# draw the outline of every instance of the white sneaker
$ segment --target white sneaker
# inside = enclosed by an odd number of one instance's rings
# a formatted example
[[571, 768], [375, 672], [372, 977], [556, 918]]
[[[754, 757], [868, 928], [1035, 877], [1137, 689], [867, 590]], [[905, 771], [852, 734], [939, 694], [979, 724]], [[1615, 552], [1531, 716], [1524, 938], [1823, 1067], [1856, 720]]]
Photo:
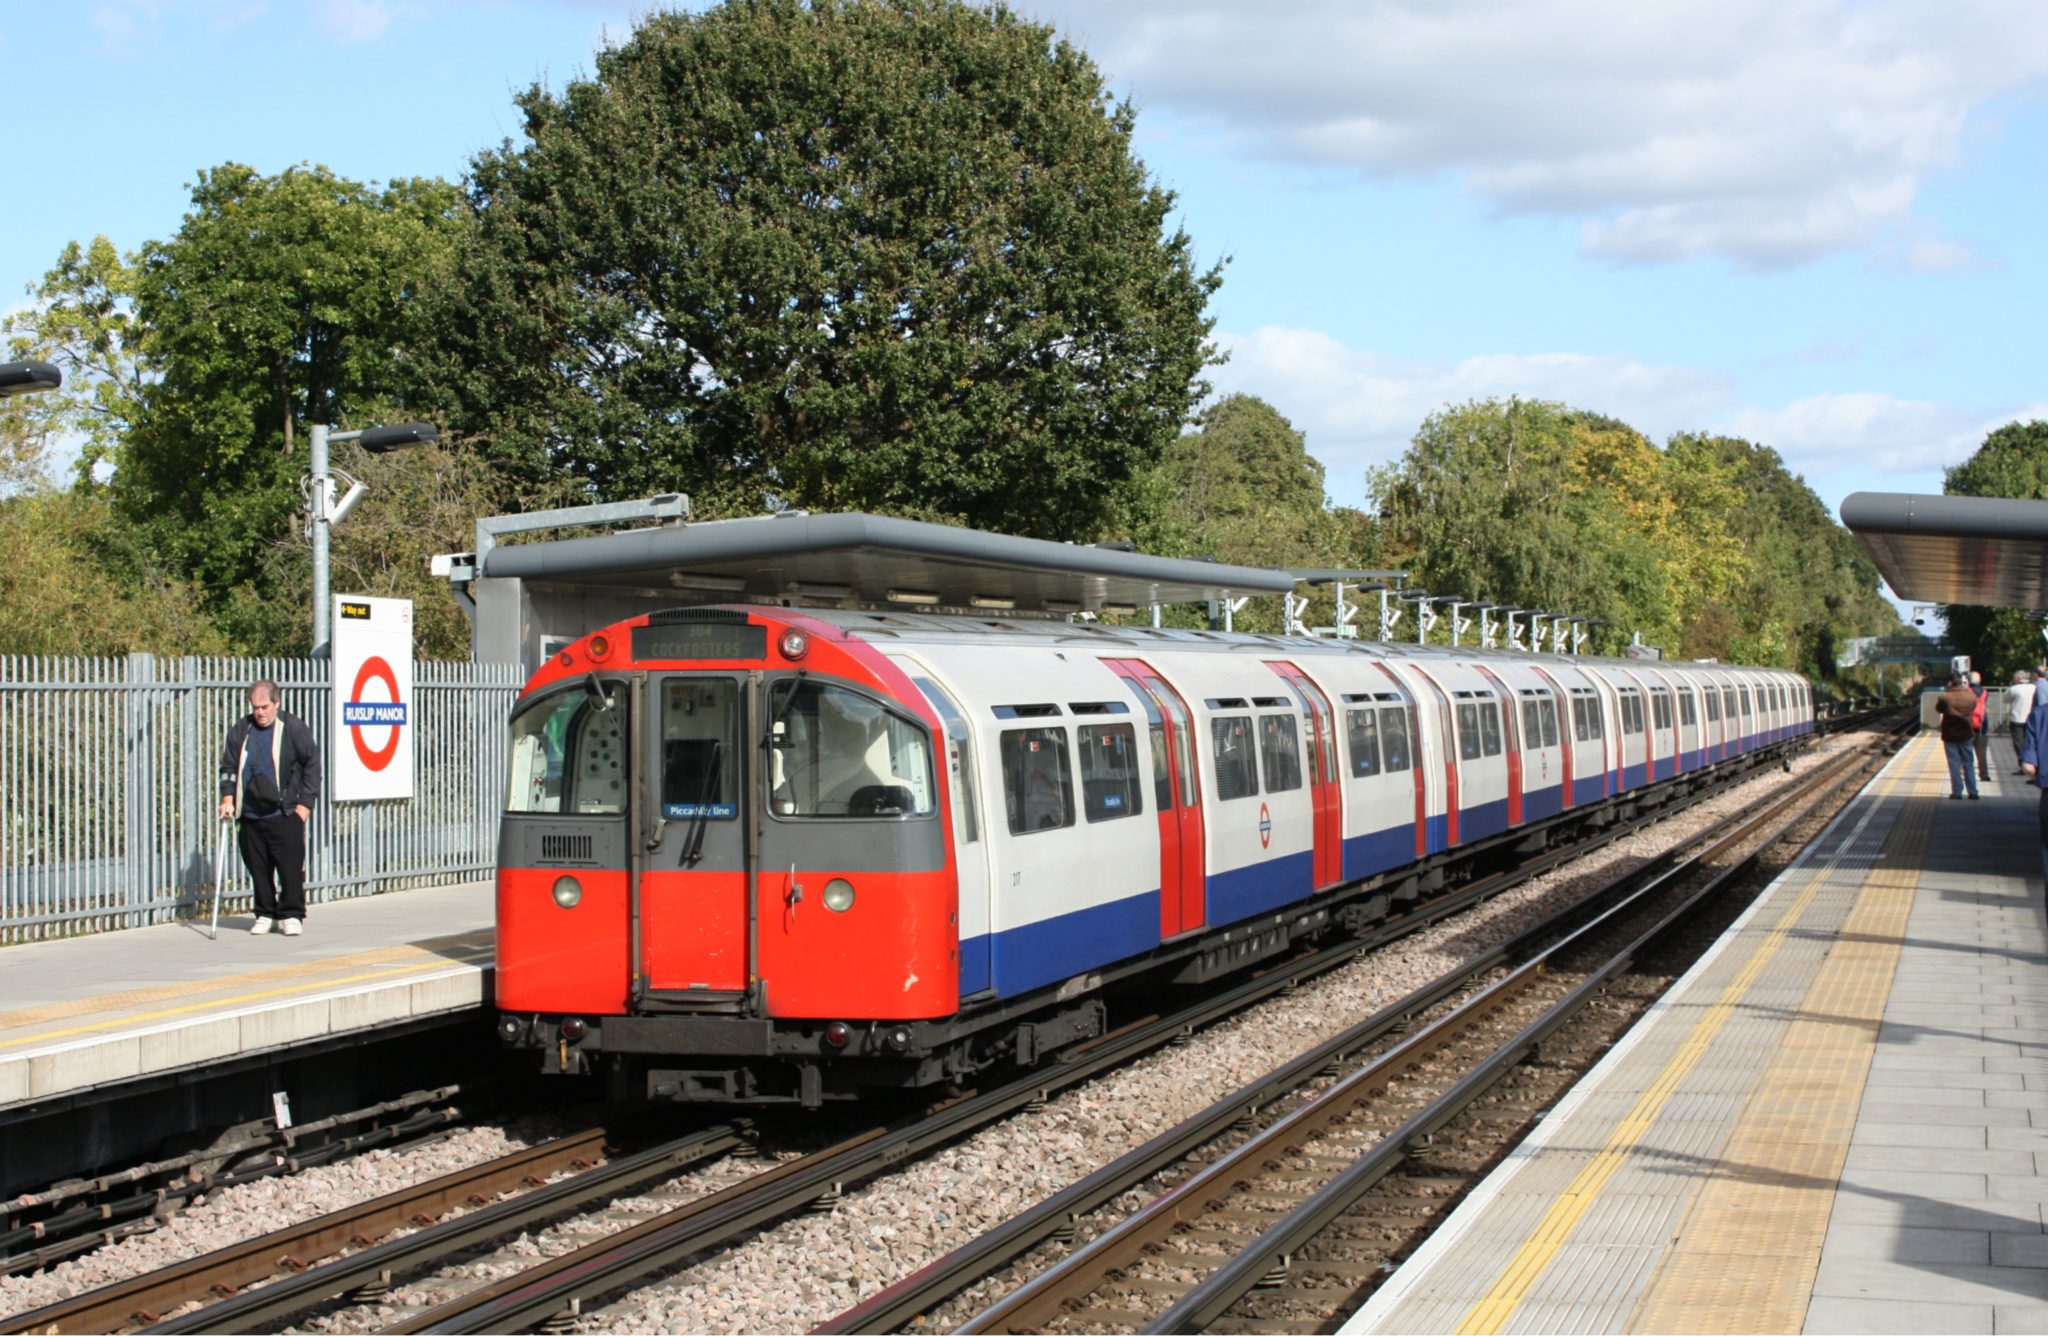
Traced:
[[254, 921], [249, 929], [250, 935], [265, 935], [272, 931], [275, 922], [270, 918], [258, 916]]
[[301, 935], [302, 929], [302, 921], [295, 919], [289, 919], [281, 921], [280, 928], [283, 935], [294, 937]]

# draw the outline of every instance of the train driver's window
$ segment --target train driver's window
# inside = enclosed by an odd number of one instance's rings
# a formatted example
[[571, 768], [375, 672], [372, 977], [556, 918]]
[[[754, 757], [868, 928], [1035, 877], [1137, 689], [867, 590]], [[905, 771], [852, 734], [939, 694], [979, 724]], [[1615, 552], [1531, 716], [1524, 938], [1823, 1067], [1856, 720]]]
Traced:
[[1090, 823], [1138, 815], [1143, 810], [1134, 729], [1130, 724], [1086, 725], [1077, 728], [1084, 807]]
[[731, 679], [674, 677], [663, 681], [661, 692], [661, 799], [664, 817], [671, 820], [703, 819], [736, 820], [738, 809], [738, 684]]
[[1276, 793], [1300, 788], [1302, 784], [1302, 770], [1295, 717], [1291, 715], [1268, 714], [1259, 718], [1259, 736], [1262, 765], [1267, 791]]
[[1388, 707], [1380, 710], [1380, 729], [1384, 770], [1389, 773], [1403, 772], [1410, 768], [1410, 743], [1407, 711], [1399, 707]]
[[779, 817], [925, 817], [936, 809], [936, 785], [926, 730], [867, 695], [829, 684], [800, 681], [777, 689], [770, 701], [776, 715], [771, 742], [770, 808]]
[[625, 743], [627, 696], [623, 686], [606, 686], [605, 706], [580, 687], [539, 698], [511, 721], [511, 781], [506, 810], [513, 813], [615, 815], [624, 813], [626, 800]]
[[1005, 731], [1000, 737], [1000, 755], [1010, 833], [1019, 835], [1074, 825], [1074, 809], [1067, 739], [1063, 728], [1030, 728]]
[[1352, 709], [1347, 712], [1348, 738], [1353, 778], [1362, 778], [1377, 775], [1380, 770], [1380, 751], [1376, 711], [1369, 707]]
[[1217, 779], [1217, 797], [1219, 801], [1255, 795], [1259, 792], [1251, 720], [1248, 716], [1218, 716], [1211, 719]]

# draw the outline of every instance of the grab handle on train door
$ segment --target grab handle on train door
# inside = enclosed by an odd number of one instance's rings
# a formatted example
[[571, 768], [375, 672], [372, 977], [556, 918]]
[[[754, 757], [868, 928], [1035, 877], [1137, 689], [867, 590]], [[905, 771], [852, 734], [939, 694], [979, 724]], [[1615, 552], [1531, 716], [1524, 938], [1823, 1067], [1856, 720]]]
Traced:
[[796, 879], [796, 865], [793, 861], [788, 872], [789, 884], [786, 896], [786, 905], [789, 918], [794, 921], [796, 907], [801, 901], [803, 897], [803, 887]]

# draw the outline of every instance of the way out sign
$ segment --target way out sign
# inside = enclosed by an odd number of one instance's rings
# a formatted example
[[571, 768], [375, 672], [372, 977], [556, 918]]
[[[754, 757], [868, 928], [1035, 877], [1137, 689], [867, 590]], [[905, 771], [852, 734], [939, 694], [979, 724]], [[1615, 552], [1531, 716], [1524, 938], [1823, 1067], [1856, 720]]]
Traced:
[[341, 595], [334, 598], [332, 648], [334, 676], [332, 745], [327, 758], [333, 798], [342, 802], [414, 797], [414, 675], [413, 606], [410, 600]]

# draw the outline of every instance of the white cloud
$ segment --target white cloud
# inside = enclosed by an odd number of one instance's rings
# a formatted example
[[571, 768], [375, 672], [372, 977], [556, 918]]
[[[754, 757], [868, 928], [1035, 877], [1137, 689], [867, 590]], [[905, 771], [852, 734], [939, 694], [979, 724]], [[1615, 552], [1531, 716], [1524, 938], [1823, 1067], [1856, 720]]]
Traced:
[[1967, 0], [1936, 6], [1905, 0], [1509, 0], [1445, 5], [1434, 0], [1299, 0], [1284, 6], [1243, 6], [1220, 0], [1124, 0], [1111, 6], [1040, 0], [1035, 11], [1081, 43], [1139, 103], [1209, 125], [1242, 151], [1389, 178], [1449, 175], [1502, 211], [1578, 219], [1587, 252], [1619, 262], [1656, 262], [1714, 253], [1753, 268], [1777, 268], [1906, 235], [1887, 258], [1942, 269], [1967, 261], [1967, 250], [1912, 213], [1920, 182], [1956, 157], [1965, 128], [1989, 100], [2048, 81], [2048, 26], [2026, 0]]
[[1366, 469], [1398, 459], [1423, 420], [1447, 404], [1506, 397], [1556, 401], [1623, 421], [1660, 443], [1681, 430], [1735, 435], [1777, 451], [1791, 470], [1831, 495], [1830, 475], [1860, 485], [1925, 489], [1940, 470], [1968, 459], [1990, 431], [2013, 420], [2048, 419], [2048, 402], [2024, 405], [2002, 412], [1872, 392], [1818, 393], [1776, 407], [1743, 402], [1732, 379], [1716, 370], [1649, 363], [1623, 356], [1574, 353], [1488, 354], [1447, 362], [1400, 360], [1349, 346], [1318, 330], [1267, 326], [1246, 334], [1219, 333], [1216, 340], [1232, 357], [1211, 376], [1219, 393], [1252, 393], [1271, 403], [1305, 433], [1310, 452], [1325, 465], [1327, 491], [1340, 504], [1361, 503]]
[[320, 26], [333, 39], [346, 43], [355, 43], [373, 40], [383, 35], [388, 30], [393, 16], [388, 6], [380, 0], [320, 0], [317, 11]]

